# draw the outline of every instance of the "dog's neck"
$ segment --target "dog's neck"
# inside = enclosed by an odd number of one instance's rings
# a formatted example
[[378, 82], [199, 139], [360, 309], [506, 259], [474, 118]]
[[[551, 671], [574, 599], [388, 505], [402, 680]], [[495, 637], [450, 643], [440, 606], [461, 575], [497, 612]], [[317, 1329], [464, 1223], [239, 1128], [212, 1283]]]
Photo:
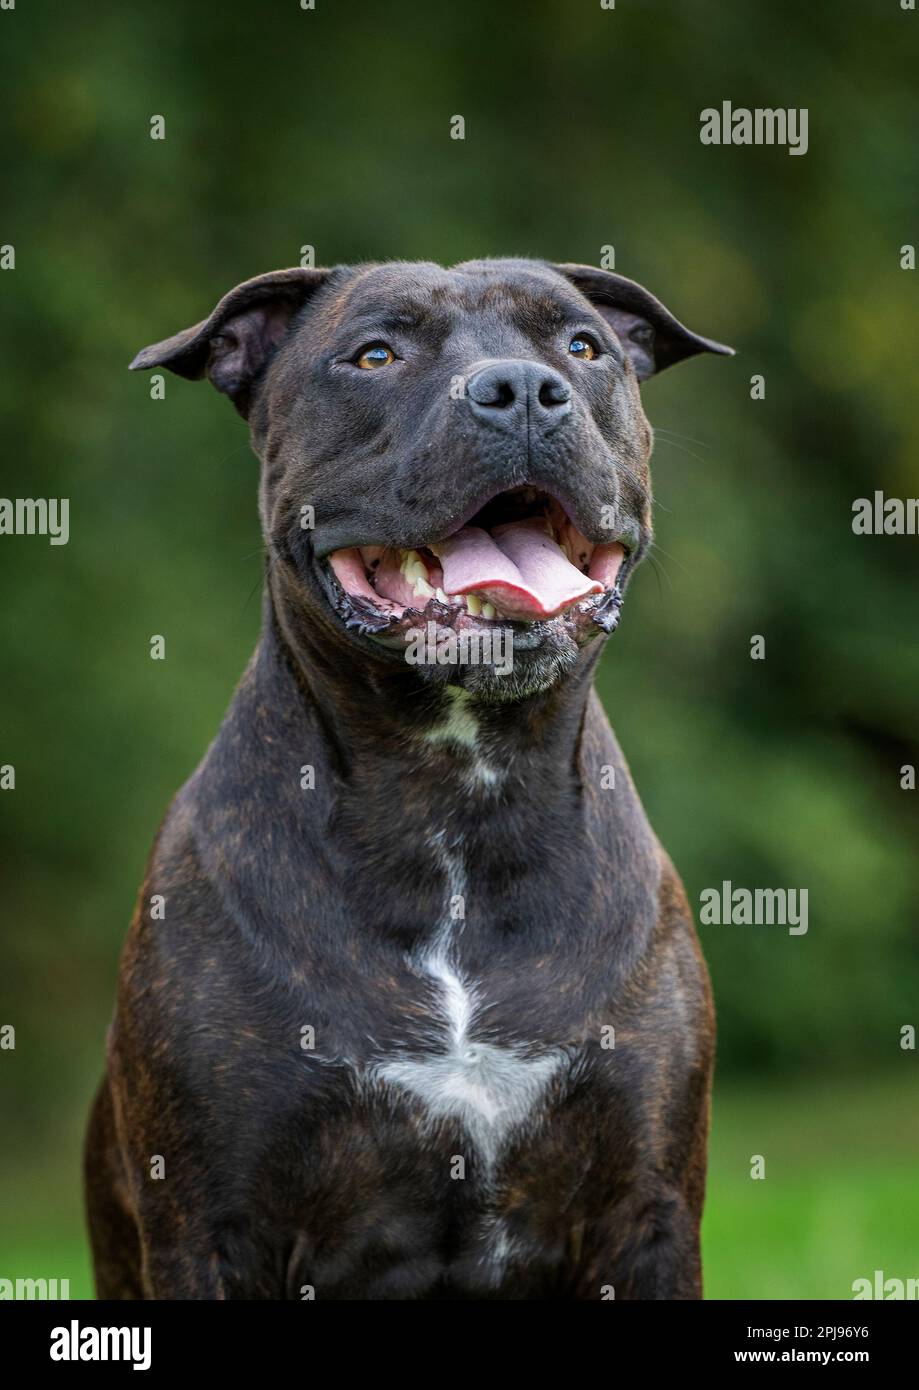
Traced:
[[[292, 953], [303, 949], [302, 867], [312, 864], [311, 893], [341, 896], [374, 943], [380, 931], [409, 950], [443, 920], [445, 897], [469, 891], [477, 901], [465, 932], [472, 943], [521, 912], [536, 935], [561, 930], [556, 914], [547, 911], [563, 884], [565, 904], [582, 929], [616, 930], [640, 945], [634, 921], [652, 922], [658, 872], [654, 839], [591, 683], [598, 641], [563, 682], [542, 694], [513, 703], [483, 705], [427, 683], [406, 664], [347, 640], [333, 622], [293, 601], [281, 602], [276, 584], [268, 585], [260, 643], [209, 755], [191, 784], [199, 841], [221, 845], [230, 821], [249, 845], [236, 885], [286, 932]], [[643, 884], [638, 905], [631, 889], [622, 895], [619, 928], [607, 910], [597, 917], [594, 866], [598, 853], [621, 885]], [[279, 866], [267, 885], [256, 869], [270, 852]], [[215, 857], [215, 874], [224, 863], [221, 850]]]

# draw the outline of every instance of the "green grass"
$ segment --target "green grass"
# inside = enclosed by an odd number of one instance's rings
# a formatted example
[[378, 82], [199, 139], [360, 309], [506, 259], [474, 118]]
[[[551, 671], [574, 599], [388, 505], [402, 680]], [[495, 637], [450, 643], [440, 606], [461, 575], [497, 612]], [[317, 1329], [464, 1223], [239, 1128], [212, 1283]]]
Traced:
[[[903, 1080], [829, 1082], [716, 1090], [706, 1214], [703, 1228], [706, 1296], [712, 1299], [850, 1299], [852, 1281], [882, 1268], [887, 1277], [919, 1277], [919, 1204], [915, 1199], [919, 1157], [919, 1082]], [[72, 1298], [92, 1297], [92, 1283], [81, 1215], [77, 1155], [67, 1144], [61, 1158], [4, 1173], [3, 1216], [0, 1225], [0, 1277], [69, 1278]], [[759, 1153], [766, 1161], [765, 1180], [750, 1178], [751, 1156]], [[905, 1071], [913, 1054], [905, 1054]]]
[[[852, 1281], [882, 1268], [888, 1277], [919, 1277], [919, 1204], [916, 1200], [919, 1148], [919, 1080], [812, 1083], [805, 1086], [744, 1089], [735, 1093], [716, 1090], [707, 1201], [703, 1232], [706, 1297], [713, 1299], [852, 1299]], [[758, 1154], [765, 1158], [765, 1179], [751, 1179], [751, 1156]], [[914, 1066], [914, 1054], [906, 1054], [903, 1068]]]

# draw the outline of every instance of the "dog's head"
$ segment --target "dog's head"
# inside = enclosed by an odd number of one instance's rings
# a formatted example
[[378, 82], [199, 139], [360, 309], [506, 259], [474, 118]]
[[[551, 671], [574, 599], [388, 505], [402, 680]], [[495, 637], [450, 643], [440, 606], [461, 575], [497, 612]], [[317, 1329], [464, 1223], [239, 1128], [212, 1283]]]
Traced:
[[[700, 352], [730, 353], [730, 349], [689, 331], [645, 289], [619, 275], [585, 266], [504, 259], [467, 262], [452, 268], [405, 262], [275, 272], [244, 282], [224, 297], [205, 321], [137, 354], [133, 369], [164, 366], [189, 379], [209, 378], [249, 421], [254, 448], [262, 460], [261, 517], [273, 565], [281, 566], [299, 601], [343, 641], [404, 661], [412, 633], [432, 630], [441, 649], [459, 652], [458, 663], [419, 665], [421, 677], [459, 682], [481, 698], [513, 699], [548, 687], [574, 665], [582, 646], [615, 626], [627, 579], [649, 544], [651, 530], [649, 470], [652, 433], [643, 410], [638, 384], [657, 371]], [[499, 632], [513, 643], [512, 673], [498, 674], [491, 639]]]

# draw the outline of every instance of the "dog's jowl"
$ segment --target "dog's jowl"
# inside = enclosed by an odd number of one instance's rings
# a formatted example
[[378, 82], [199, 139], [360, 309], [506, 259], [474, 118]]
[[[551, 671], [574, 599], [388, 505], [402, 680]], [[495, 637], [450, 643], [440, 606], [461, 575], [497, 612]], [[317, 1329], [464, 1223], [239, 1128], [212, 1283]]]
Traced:
[[494, 259], [445, 269], [421, 262], [277, 271], [238, 285], [204, 321], [142, 351], [132, 365], [210, 379], [247, 420], [261, 465], [260, 510], [267, 552], [262, 636], [214, 743], [169, 810], [152, 852], [122, 962], [106, 1075], [93, 1111], [87, 1150], [87, 1189], [99, 1295], [108, 1298], [528, 1299], [673, 1299], [701, 1297], [699, 1226], [704, 1188], [713, 1027], [709, 986], [682, 885], [649, 825], [591, 681], [650, 535], [649, 429], [638, 383], [686, 356], [729, 350], [688, 330], [645, 289], [592, 267]]

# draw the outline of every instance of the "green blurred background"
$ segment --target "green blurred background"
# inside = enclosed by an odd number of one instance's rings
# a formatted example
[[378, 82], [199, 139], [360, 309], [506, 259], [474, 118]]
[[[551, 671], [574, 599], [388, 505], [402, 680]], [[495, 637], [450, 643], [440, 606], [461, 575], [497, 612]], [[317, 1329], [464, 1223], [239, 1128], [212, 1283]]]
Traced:
[[[16, 245], [16, 270], [3, 272], [3, 495], [71, 498], [71, 544], [53, 548], [37, 537], [2, 537], [0, 762], [16, 764], [16, 792], [2, 792], [0, 1022], [16, 1024], [17, 1050], [0, 1053], [0, 1277], [70, 1277], [75, 1296], [91, 1294], [80, 1202], [79, 1143], [101, 1062], [119, 949], [152, 836], [169, 798], [207, 747], [258, 632], [261, 564], [253, 462], [242, 421], [209, 388], [168, 378], [166, 400], [151, 402], [147, 378], [124, 370], [138, 347], [198, 320], [239, 279], [297, 261], [308, 243], [321, 263], [396, 257], [454, 260], [518, 253], [594, 263], [613, 244], [617, 270], [641, 280], [695, 329], [737, 346], [735, 360], [699, 359], [647, 385], [644, 403], [654, 424], [657, 552], [634, 580], [621, 628], [604, 655], [600, 688], [652, 819], [697, 905], [702, 889], [721, 884], [808, 888], [811, 928], [800, 938], [776, 928], [702, 927], [721, 1023], [704, 1259], [709, 1297], [848, 1297], [857, 1276], [919, 1276], [917, 1053], [900, 1050], [900, 1027], [919, 1023], [918, 793], [900, 790], [900, 766], [917, 762], [917, 538], [853, 536], [854, 497], [917, 494], [917, 273], [899, 269], [899, 247], [919, 241], [917, 52], [919, 17], [892, 0], [763, 0], [599, 1], [348, 3], [122, 3], [32, 1], [2, 14], [2, 142], [8, 179], [0, 241]], [[808, 107], [810, 151], [700, 145], [699, 112], [728, 98], [734, 105]], [[152, 633], [167, 634], [168, 660], [148, 659]], [[766, 636], [766, 661], [750, 660], [751, 635]], [[766, 1181], [750, 1180], [751, 1155], [766, 1157]], [[465, 142], [448, 138], [452, 115], [466, 117]], [[166, 140], [149, 139], [151, 116], [166, 116]], [[750, 400], [752, 374], [765, 375], [766, 400]]]

